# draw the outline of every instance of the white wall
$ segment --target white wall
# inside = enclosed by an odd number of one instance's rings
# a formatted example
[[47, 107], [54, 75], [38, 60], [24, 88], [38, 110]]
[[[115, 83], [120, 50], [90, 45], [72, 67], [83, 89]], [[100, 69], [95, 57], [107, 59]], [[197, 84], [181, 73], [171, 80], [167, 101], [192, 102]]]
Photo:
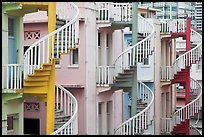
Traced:
[[137, 66], [137, 76], [139, 81], [143, 81], [152, 82], [154, 81], [154, 52], [153, 54], [149, 56], [149, 64], [147, 65], [143, 65], [142, 63], [138, 63]]
[[84, 134], [88, 134], [92, 135], [97, 133], [97, 127], [96, 123], [97, 117], [96, 118], [97, 113], [97, 109], [96, 104], [97, 106], [96, 99], [96, 72], [96, 61], [97, 35], [96, 18], [95, 14], [96, 15], [94, 8], [94, 3], [92, 2], [88, 2], [90, 3], [84, 3], [84, 7], [85, 9], [84, 13], [85, 21], [85, 32], [86, 54], [85, 58], [86, 68], [86, 78], [85, 97], [86, 107], [85, 111], [86, 119], [85, 125], [86, 129], [86, 133]]

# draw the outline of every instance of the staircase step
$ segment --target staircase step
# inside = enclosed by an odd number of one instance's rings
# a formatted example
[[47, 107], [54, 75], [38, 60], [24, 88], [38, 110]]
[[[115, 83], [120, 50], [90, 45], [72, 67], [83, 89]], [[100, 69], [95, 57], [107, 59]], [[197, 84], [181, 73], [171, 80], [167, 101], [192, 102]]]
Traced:
[[117, 79], [116, 77], [115, 81], [116, 83], [121, 82], [131, 82], [131, 79]]
[[55, 116], [55, 119], [59, 119], [68, 118], [72, 117], [69, 115], [61, 115], [59, 116]]
[[49, 76], [51, 74], [28, 74], [29, 77], [36, 77], [45, 76]]
[[129, 68], [131, 69], [124, 69], [124, 73], [129, 72], [134, 72], [134, 68]]
[[32, 78], [28, 77], [28, 78], [23, 81], [25, 81], [29, 82], [30, 81], [37, 81], [35, 82], [39, 81], [43, 81], [41, 82], [45, 81], [45, 82], [49, 80], [49, 78], [48, 77], [36, 78]]
[[33, 75], [29, 75], [26, 80], [31, 81], [33, 80], [34, 81], [37, 79], [49, 80], [49, 76], [42, 76], [44, 75], [39, 76]]
[[62, 125], [66, 123], [67, 122], [56, 122], [55, 125], [57, 126], [58, 125]]
[[24, 87], [34, 87], [43, 86], [47, 86], [48, 84], [48, 82], [44, 82], [40, 81], [41, 82], [33, 81], [24, 81]]
[[38, 75], [39, 74], [43, 74], [50, 75], [50, 70], [39, 69], [35, 69], [34, 71], [34, 75], [37, 74]]
[[133, 77], [132, 75], [121, 75], [123, 76], [120, 75], [115, 77], [117, 79], [129, 79]]
[[47, 70], [51, 70], [52, 68], [52, 64], [42, 64], [42, 69]]
[[122, 73], [118, 73], [118, 75], [122, 76], [127, 75], [131, 75], [131, 76], [135, 73], [132, 71], [128, 72]]

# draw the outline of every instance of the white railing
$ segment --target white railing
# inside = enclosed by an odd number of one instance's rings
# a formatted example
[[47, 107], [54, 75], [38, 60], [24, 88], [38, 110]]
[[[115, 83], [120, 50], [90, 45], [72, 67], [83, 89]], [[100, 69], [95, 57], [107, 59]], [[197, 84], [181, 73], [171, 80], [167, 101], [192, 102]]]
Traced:
[[63, 110], [63, 114], [65, 115], [69, 115], [70, 117], [70, 119], [62, 126], [51, 134], [52, 135], [77, 135], [78, 133], [78, 103], [75, 97], [66, 89], [60, 85], [58, 84], [56, 84], [56, 90], [55, 95], [56, 95], [55, 99], [56, 107], [56, 111]]
[[178, 32], [185, 32], [185, 26], [186, 24], [185, 19], [160, 19], [161, 25], [160, 32], [163, 33]]
[[[189, 126], [193, 129], [195, 130], [193, 131], [196, 131], [198, 135], [202, 135], [202, 131], [198, 131], [200, 130], [195, 127], [197, 126], [191, 125]], [[194, 135], [193, 133], [192, 135]], [[191, 134], [190, 133], [190, 135], [191, 135]]]
[[18, 89], [22, 89], [23, 75], [23, 68], [22, 64], [9, 64], [3, 65], [2, 63], [2, 89], [15, 89], [11, 91], [14, 92], [15, 92], [14, 90]]
[[192, 62], [193, 64], [196, 63], [197, 63], [202, 55], [202, 36], [197, 32], [192, 29], [191, 30], [191, 34], [192, 32], [194, 36], [195, 35], [197, 34], [197, 38], [198, 37], [201, 39], [199, 43], [198, 43], [196, 47], [193, 48], [177, 58], [173, 64], [172, 69], [173, 69], [172, 72], [172, 77], [179, 71], [183, 68], [185, 68], [187, 66], [191, 66]]
[[[70, 14], [74, 15], [71, 21], [68, 21], [68, 23], [58, 29], [43, 37], [39, 40], [32, 44], [25, 53], [24, 58], [24, 79], [26, 79], [27, 75], [27, 74], [31, 74], [33, 73], [33, 69], [37, 68], [39, 69], [40, 68], [42, 64], [47, 63], [50, 61], [49, 54], [50, 44], [52, 48], [52, 54], [51, 58], [59, 58], [61, 53], [68, 53], [68, 48], [75, 48], [76, 44], [74, 43], [78, 43], [79, 33], [79, 10], [77, 6], [74, 3], [70, 2], [69, 4], [72, 9], [73, 9], [70, 13]], [[69, 14], [68, 13], [64, 13], [67, 14]]]
[[74, 9], [75, 10], [74, 8], [76, 7], [72, 7], [74, 6], [68, 3], [70, 2], [56, 2], [56, 10], [57, 18], [59, 19], [66, 20], [66, 22], [70, 21], [75, 17], [76, 13], [73, 14]]
[[113, 22], [114, 21], [122, 21], [127, 22], [131, 21], [132, 15], [132, 4], [127, 2], [128, 3], [121, 3], [105, 2], [96, 2], [97, 14], [97, 21], [100, 22], [109, 22], [111, 18]]
[[172, 118], [161, 118], [161, 129], [162, 133], [164, 131], [167, 133], [171, 133], [172, 130], [173, 132], [173, 126], [171, 120], [172, 122]]
[[186, 105], [179, 109], [173, 114], [171, 118], [162, 118], [161, 120], [162, 132], [172, 132], [173, 129], [176, 125], [181, 123], [181, 121], [185, 121], [187, 119], [191, 119], [189, 118], [193, 116], [197, 113], [202, 109], [202, 85], [197, 81], [191, 78], [191, 85], [190, 83], [191, 93], [198, 96], [192, 101]]
[[134, 65], [138, 62], [142, 62], [144, 58], [148, 58], [152, 51], [153, 51], [154, 41], [154, 35], [155, 29], [153, 25], [154, 24], [152, 24], [144, 18], [138, 14], [138, 32], [142, 33], [144, 34], [145, 32], [146, 37], [142, 40], [135, 44], [136, 45], [131, 46], [120, 54], [119, 55], [116, 59], [114, 63], [115, 69], [116, 67], [115, 72], [116, 70], [115, 74], [123, 72], [124, 69], [130, 68], [130, 66], [136, 66]]
[[176, 49], [180, 51], [186, 51], [186, 40], [176, 39]]
[[170, 81], [172, 79], [171, 70], [172, 72], [171, 66], [161, 66], [161, 80], [164, 81]]
[[154, 108], [154, 95], [151, 89], [143, 83], [138, 81], [139, 83], [139, 92], [138, 99], [142, 99], [142, 103], [143, 102], [147, 103], [147, 107], [140, 112], [123, 123], [115, 130], [114, 134], [121, 135], [131, 135], [142, 134], [142, 133], [152, 121], [153, 120]]
[[97, 69], [97, 86], [110, 86], [108, 85], [113, 84], [114, 71], [114, 67], [112, 66], [98, 66]]

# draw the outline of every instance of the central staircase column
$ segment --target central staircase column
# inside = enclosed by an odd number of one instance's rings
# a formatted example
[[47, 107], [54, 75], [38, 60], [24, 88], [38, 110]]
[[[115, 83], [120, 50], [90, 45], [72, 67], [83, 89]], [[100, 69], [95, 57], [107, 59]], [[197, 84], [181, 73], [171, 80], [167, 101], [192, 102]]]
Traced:
[[[187, 65], [188, 63], [187, 72], [186, 83], [185, 87], [186, 91], [185, 100], [185, 104], [186, 106], [189, 102], [190, 104], [190, 64], [188, 60], [189, 60], [190, 56], [187, 56], [187, 63], [188, 61]], [[186, 22], [186, 52], [190, 50], [190, 32], [191, 34], [190, 25], [190, 17], [187, 17]], [[185, 127], [186, 131], [186, 135], [189, 135], [190, 131], [190, 120], [188, 119], [186, 119], [186, 129]]]
[[[46, 133], [47, 135], [52, 133], [53, 131], [54, 133], [54, 123], [55, 105], [55, 60], [51, 60], [52, 67], [49, 82], [47, 96], [46, 116]], [[50, 2], [48, 6], [48, 33], [50, 33], [56, 29], [56, 3], [54, 2]], [[50, 53], [49, 57], [51, 57], [51, 50], [52, 48], [51, 41], [49, 47], [50, 47], [49, 51], [50, 50], [49, 54]]]
[[[132, 81], [131, 96], [132, 100], [131, 101], [131, 116], [132, 118], [135, 114], [136, 116], [137, 110], [136, 111], [137, 107], [137, 82], [138, 84], [137, 79], [137, 63], [134, 65], [136, 66], [134, 70], [134, 73]], [[137, 39], [138, 25], [138, 4], [137, 2], [133, 2], [132, 5], [132, 45], [136, 44], [137, 43]]]

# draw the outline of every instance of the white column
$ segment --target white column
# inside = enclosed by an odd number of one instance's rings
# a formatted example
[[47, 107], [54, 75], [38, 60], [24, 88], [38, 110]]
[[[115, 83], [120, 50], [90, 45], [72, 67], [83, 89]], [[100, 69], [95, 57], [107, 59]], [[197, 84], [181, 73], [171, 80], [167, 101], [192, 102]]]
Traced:
[[156, 32], [155, 36], [155, 40], [154, 47], [155, 45], [154, 56], [155, 61], [154, 64], [154, 71], [155, 69], [154, 78], [154, 94], [155, 98], [154, 109], [154, 134], [156, 135], [160, 135], [161, 129], [160, 125], [161, 117], [161, 86], [160, 80], [161, 76], [160, 72], [161, 60], [161, 48], [160, 31], [160, 24], [158, 20], [154, 20], [154, 24]]
[[85, 41], [86, 51], [85, 60], [86, 64], [85, 68], [86, 74], [85, 93], [85, 122], [85, 127], [86, 129], [85, 134], [90, 135], [95, 135], [97, 132], [97, 110], [96, 95], [97, 97], [96, 90], [96, 67], [97, 63], [96, 59], [97, 43], [96, 37], [97, 33], [96, 18], [96, 12], [94, 2], [90, 2], [88, 3], [84, 3], [84, 7], [81, 8], [85, 8], [84, 11], [85, 23], [83, 27], [85, 27]]
[[107, 48], [106, 50], [107, 45], [107, 41], [106, 37], [107, 33], [104, 31], [100, 34], [102, 34], [101, 42], [102, 54], [101, 53], [102, 59], [102, 66], [106, 66], [107, 64]]
[[164, 103], [163, 101], [164, 105], [164, 117], [167, 117], [167, 111], [168, 107], [167, 109], [168, 104], [167, 99], [167, 87], [164, 93]]
[[170, 2], [170, 19], [172, 19], [172, 4]]
[[164, 6], [165, 6], [165, 2], [163, 2], [163, 19], [166, 19], [164, 17], [165, 13]]
[[102, 105], [102, 135], [107, 135], [107, 102], [103, 102]]

